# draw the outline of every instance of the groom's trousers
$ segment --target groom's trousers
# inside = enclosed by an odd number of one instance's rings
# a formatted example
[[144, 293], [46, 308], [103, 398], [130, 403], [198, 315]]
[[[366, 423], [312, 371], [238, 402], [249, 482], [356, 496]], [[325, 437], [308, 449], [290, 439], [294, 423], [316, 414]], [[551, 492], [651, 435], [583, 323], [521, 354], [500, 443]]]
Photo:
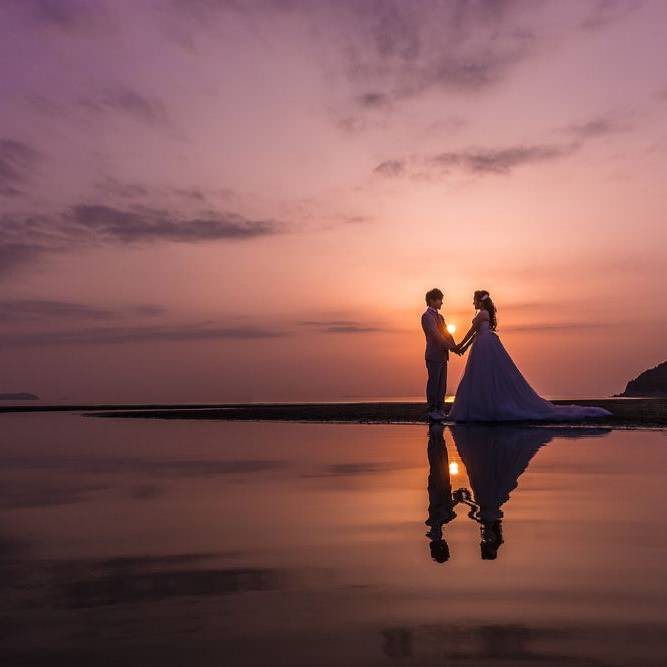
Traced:
[[447, 378], [447, 361], [434, 361], [426, 360], [426, 365], [428, 373], [428, 377], [426, 389], [426, 397], [429, 411], [438, 411], [443, 409], [446, 390]]

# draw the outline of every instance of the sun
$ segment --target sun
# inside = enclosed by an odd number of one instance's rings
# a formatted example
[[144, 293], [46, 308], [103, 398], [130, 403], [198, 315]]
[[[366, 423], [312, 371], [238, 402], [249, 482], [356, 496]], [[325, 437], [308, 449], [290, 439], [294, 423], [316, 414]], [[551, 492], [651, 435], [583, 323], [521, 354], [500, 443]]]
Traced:
[[456, 326], [457, 325], [449, 323], [451, 324], [447, 324], [447, 330], [450, 334], [454, 334], [456, 330]]

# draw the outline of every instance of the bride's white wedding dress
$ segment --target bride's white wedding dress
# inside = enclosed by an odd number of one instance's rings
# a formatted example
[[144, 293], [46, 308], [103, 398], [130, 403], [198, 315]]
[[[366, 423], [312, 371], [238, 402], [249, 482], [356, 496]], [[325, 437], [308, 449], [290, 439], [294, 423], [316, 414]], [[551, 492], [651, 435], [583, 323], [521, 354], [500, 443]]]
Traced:
[[533, 420], [538, 421], [559, 421], [612, 416], [610, 412], [602, 408], [571, 405], [557, 406], [539, 396], [527, 382], [508, 354], [495, 331], [490, 328], [485, 310], [472, 321], [477, 330], [462, 378], [458, 387], [453, 405], [447, 419], [457, 422], [479, 421], [484, 422]]

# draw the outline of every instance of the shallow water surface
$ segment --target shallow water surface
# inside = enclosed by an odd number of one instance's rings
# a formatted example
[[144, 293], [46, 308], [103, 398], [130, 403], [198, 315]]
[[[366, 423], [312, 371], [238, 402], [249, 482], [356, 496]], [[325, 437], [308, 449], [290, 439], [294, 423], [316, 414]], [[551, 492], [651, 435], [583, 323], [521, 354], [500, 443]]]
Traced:
[[[0, 653], [10, 665], [391, 665], [662, 665], [667, 662], [666, 573], [666, 432], [514, 427], [455, 427], [339, 425], [102, 419], [71, 414], [0, 414]], [[503, 541], [481, 543], [482, 527], [501, 520]]]

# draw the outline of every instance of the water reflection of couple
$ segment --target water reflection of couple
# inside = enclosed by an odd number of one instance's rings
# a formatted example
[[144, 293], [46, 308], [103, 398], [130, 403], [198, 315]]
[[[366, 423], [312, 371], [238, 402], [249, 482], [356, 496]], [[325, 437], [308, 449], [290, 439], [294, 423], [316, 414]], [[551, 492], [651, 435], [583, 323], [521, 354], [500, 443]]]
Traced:
[[432, 559], [442, 563], [450, 558], [449, 546], [444, 536], [444, 526], [456, 518], [455, 506], [460, 503], [469, 507], [468, 516], [480, 524], [481, 536], [480, 546], [482, 560], [494, 560], [503, 541], [502, 521], [503, 515], [501, 508], [518, 484], [518, 479], [538, 450], [557, 436], [572, 438], [605, 435], [610, 429], [596, 428], [559, 428], [480, 424], [456, 425], [450, 427], [457, 451], [466, 469], [472, 490], [464, 489], [452, 491], [448, 457], [443, 424], [435, 423], [429, 427], [428, 452], [429, 467], [428, 486], [429, 507], [427, 523]]

